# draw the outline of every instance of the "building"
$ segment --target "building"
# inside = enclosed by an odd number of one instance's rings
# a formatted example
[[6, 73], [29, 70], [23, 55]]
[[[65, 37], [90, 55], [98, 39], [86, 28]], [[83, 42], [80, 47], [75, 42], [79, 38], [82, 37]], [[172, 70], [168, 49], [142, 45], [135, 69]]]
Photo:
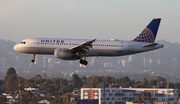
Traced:
[[35, 60], [36, 68], [38, 70], [39, 70], [43, 68], [43, 64], [44, 60], [43, 61], [44, 57], [41, 55], [36, 55], [36, 60], [35, 58], [36, 62]]
[[42, 100], [38, 101], [38, 104], [49, 104], [51, 103], [47, 100]]
[[29, 65], [29, 69], [36, 69], [36, 64], [34, 63], [30, 63]]
[[[156, 88], [81, 88], [81, 99], [91, 99], [89, 100], [98, 99], [98, 104], [103, 104], [103, 102], [106, 102], [106, 104], [124, 104], [124, 102], [127, 98], [131, 100], [132, 102], [135, 101], [136, 97], [144, 92], [148, 93], [148, 91], [151, 95], [151, 98], [154, 104], [155, 101], [169, 101], [170, 104], [178, 104], [178, 89], [174, 89]], [[148, 98], [142, 98], [145, 103], [149, 103]]]
[[41, 89], [37, 88], [33, 88], [29, 87], [28, 88], [24, 88], [25, 91], [31, 91], [31, 93], [36, 93]]
[[50, 70], [54, 69], [54, 60], [51, 58], [49, 58], [48, 61], [48, 69], [52, 69]]
[[48, 68], [48, 58], [47, 57], [43, 57], [43, 68], [46, 68], [44, 69]]
[[76, 100], [76, 104], [98, 104], [98, 100]]

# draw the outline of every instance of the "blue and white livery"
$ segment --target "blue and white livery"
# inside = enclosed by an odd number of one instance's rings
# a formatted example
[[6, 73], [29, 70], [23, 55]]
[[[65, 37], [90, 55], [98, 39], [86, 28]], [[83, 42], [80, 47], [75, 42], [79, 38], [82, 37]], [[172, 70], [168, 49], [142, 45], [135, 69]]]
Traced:
[[82, 39], [76, 39], [56, 38], [37, 38], [25, 39], [20, 42], [20, 43], [15, 45], [14, 48], [15, 51], [23, 53], [32, 54], [33, 56], [31, 62], [35, 63], [35, 55], [38, 54], [45, 54], [54, 55], [54, 57], [59, 58], [63, 60], [77, 60], [79, 59], [81, 64], [86, 65], [89, 63], [86, 61], [86, 57], [101, 56], [105, 56], [109, 57], [114, 56], [120, 56], [134, 54], [142, 52], [144, 52], [161, 48], [163, 48], [162, 44], [155, 43], [155, 41], [159, 26], [161, 20], [162, 19], [158, 18], [157, 19], [153, 19], [139, 35], [133, 40], [128, 41], [112, 39], [110, 40]]

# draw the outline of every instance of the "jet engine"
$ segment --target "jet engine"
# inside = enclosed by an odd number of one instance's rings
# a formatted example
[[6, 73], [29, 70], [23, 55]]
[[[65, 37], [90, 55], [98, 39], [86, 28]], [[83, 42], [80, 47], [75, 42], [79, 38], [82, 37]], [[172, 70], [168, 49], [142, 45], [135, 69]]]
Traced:
[[61, 58], [63, 60], [73, 60], [80, 59], [80, 57], [79, 57], [75, 54], [68, 50], [56, 49], [54, 51], [54, 57], [59, 58]]

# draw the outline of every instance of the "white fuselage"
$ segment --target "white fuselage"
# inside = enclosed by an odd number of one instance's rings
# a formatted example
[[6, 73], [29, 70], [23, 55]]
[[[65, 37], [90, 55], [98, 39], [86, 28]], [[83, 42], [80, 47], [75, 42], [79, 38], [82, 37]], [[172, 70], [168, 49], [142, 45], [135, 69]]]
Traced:
[[[158, 44], [152, 47], [142, 47], [142, 46], [150, 43], [145, 42], [126, 41], [120, 40], [96, 40], [93, 44], [92, 48], [90, 48], [87, 52], [87, 56], [120, 56], [132, 54], [148, 51], [156, 49], [161, 48], [164, 46], [160, 44]], [[53, 55], [55, 49], [65, 49], [67, 50], [71, 48], [81, 44], [87, 41], [89, 41], [89, 39], [72, 39], [54, 38], [34, 38], [30, 39], [26, 39], [21, 41], [22, 42], [14, 46], [14, 50], [19, 52], [31, 54], [48, 54]]]

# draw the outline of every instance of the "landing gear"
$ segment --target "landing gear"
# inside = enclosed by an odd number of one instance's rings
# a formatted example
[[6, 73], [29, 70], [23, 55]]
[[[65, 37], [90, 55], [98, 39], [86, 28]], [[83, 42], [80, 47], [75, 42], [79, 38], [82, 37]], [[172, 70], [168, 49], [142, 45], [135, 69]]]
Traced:
[[87, 65], [89, 63], [85, 60], [81, 59], [80, 60], [79, 62], [84, 65]]
[[35, 53], [34, 55], [33, 53], [31, 62], [34, 63], [35, 61]]
[[31, 62], [34, 63], [35, 61], [35, 59], [32, 59]]

